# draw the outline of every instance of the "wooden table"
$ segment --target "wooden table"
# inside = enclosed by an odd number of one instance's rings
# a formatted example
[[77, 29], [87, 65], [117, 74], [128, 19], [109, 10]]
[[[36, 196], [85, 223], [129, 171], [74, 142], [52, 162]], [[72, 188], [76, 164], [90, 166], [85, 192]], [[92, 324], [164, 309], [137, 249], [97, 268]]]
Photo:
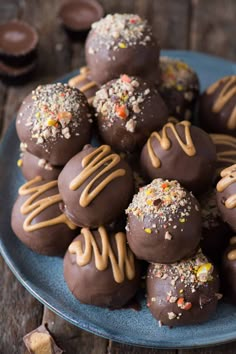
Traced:
[[[235, 24], [236, 8], [236, 0], [128, 0], [101, 0], [106, 12], [135, 12], [148, 18], [154, 29], [161, 39], [163, 48], [188, 49], [203, 51], [236, 60]], [[0, 257], [0, 312], [1, 316], [0, 327], [0, 354], [18, 354], [27, 352], [21, 338], [43, 322], [47, 322], [50, 330], [58, 344], [69, 354], [141, 353], [178, 354], [210, 353], [223, 354], [236, 353], [236, 343], [205, 349], [185, 350], [161, 350], [143, 349], [120, 344], [101, 338], [83, 331], [69, 324], [45, 308], [26, 291], [16, 279]], [[79, 67], [85, 63], [83, 47], [83, 43], [72, 43], [60, 26], [56, 15], [61, 1], [55, 0], [0, 0], [0, 22], [15, 18], [19, 18], [27, 21], [36, 27], [40, 36], [40, 45], [38, 67], [31, 81], [23, 86], [9, 87], [0, 82], [0, 134], [3, 136], [10, 122], [13, 118], [23, 98], [39, 83], [47, 83], [74, 69]]]

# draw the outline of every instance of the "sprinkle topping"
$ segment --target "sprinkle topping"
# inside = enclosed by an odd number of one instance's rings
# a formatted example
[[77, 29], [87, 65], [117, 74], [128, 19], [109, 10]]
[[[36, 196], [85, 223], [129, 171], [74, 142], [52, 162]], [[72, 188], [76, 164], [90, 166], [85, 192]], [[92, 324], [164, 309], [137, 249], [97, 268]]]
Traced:
[[[160, 88], [174, 88], [178, 91], [183, 91], [191, 89], [198, 89], [198, 81], [197, 77], [195, 73], [190, 66], [189, 66], [184, 62], [180, 60], [167, 57], [161, 57], [160, 59], [161, 79], [162, 83]], [[185, 100], [191, 101], [193, 99], [193, 95], [191, 91], [185, 93]]]
[[31, 127], [32, 138], [37, 138], [37, 144], [42, 144], [49, 138], [55, 140], [58, 135], [67, 139], [71, 138], [71, 133], [80, 125], [81, 119], [81, 111], [86, 105], [86, 101], [83, 95], [77, 90], [65, 84], [59, 83], [39, 86], [32, 93], [33, 106], [32, 113], [29, 117], [26, 124]]
[[[142, 114], [142, 103], [150, 99], [150, 90], [145, 82], [140, 83], [139, 79], [126, 75], [121, 75], [119, 79], [111, 81], [108, 85], [103, 85], [100, 90], [96, 92], [96, 95], [93, 104], [98, 114], [101, 114], [104, 121], [104, 127], [111, 127], [114, 122], [118, 119], [120, 121], [121, 125], [125, 126], [126, 130], [131, 133], [135, 132], [137, 124], [137, 114]], [[142, 90], [140, 87], [142, 84]]]
[[144, 46], [151, 41], [152, 33], [151, 29], [147, 23], [147, 21], [140, 18], [140, 16], [133, 14], [109, 14], [104, 18], [99, 21], [92, 24], [92, 29], [96, 35], [96, 41], [88, 48], [89, 54], [93, 54], [97, 52], [105, 46], [108, 50], [111, 49], [115, 51], [118, 50], [122, 50], [127, 48], [138, 44]]
[[[212, 274], [214, 267], [202, 253], [200, 249], [197, 254], [192, 258], [187, 259], [171, 264], [163, 264], [155, 263], [149, 270], [148, 277], [156, 277], [162, 279], [170, 278], [174, 287], [177, 281], [180, 280], [181, 283], [183, 283], [183, 288], [190, 287], [191, 291], [195, 292], [198, 287], [204, 284], [213, 280]], [[177, 301], [177, 306], [186, 310], [191, 308], [190, 303], [186, 302], [182, 294]], [[170, 299], [169, 297], [168, 301], [171, 302]]]
[[[174, 229], [178, 226], [182, 227], [184, 223], [188, 221], [188, 217], [192, 209], [196, 209], [191, 194], [187, 193], [185, 189], [175, 180], [169, 181], [158, 178], [153, 180], [150, 184], [140, 188], [138, 194], [134, 195], [133, 200], [126, 211], [127, 214], [131, 213], [141, 220], [143, 220], [147, 215], [150, 220], [158, 219], [158, 227], [166, 228], [171, 225]], [[165, 237], [169, 242], [173, 237], [168, 231], [165, 235]], [[176, 225], [173, 226], [173, 219], [176, 220]], [[153, 229], [155, 229], [157, 225], [153, 224]], [[145, 232], [151, 233], [152, 229], [147, 232], [145, 228]]]

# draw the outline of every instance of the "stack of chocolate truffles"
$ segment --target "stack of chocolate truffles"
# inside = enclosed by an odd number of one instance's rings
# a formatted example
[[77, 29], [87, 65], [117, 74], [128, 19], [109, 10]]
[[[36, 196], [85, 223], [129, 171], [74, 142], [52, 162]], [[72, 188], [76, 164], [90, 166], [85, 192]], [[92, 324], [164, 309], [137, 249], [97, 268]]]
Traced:
[[[236, 169], [235, 138], [226, 134], [235, 135], [235, 111], [231, 99], [236, 100], [235, 81], [227, 78], [215, 84], [200, 97], [202, 117], [215, 118], [214, 128], [218, 127], [217, 116], [220, 120], [219, 129], [211, 130], [209, 121], [206, 125], [208, 132], [192, 123], [196, 103], [199, 99], [199, 79], [193, 69], [181, 60], [174, 58], [160, 57], [160, 44], [147, 21], [135, 14], [110, 14], [93, 24], [85, 43], [86, 65], [77, 76], [71, 78], [68, 84], [60, 83], [39, 86], [26, 97], [19, 110], [16, 121], [17, 132], [21, 143], [21, 155], [18, 163], [27, 181], [19, 190], [19, 195], [12, 211], [12, 228], [19, 239], [33, 251], [46, 255], [64, 255], [64, 277], [69, 289], [80, 302], [91, 305], [112, 308], [120, 308], [130, 302], [141, 287], [142, 275], [146, 280], [147, 306], [159, 325], [175, 326], [196, 324], [206, 321], [214, 314], [220, 297], [218, 268], [222, 266], [222, 257], [231, 237], [231, 249], [227, 251], [223, 269], [229, 269], [235, 275], [235, 241], [232, 237], [236, 229], [235, 173]], [[228, 276], [227, 289], [232, 289], [232, 281]], [[215, 109], [214, 100], [220, 101]], [[221, 132], [222, 124], [227, 127]]]
[[35, 29], [28, 24], [22, 21], [18, 20], [12, 20], [2, 24], [0, 24], [0, 77], [10, 83], [18, 83], [23, 81], [28, 78], [34, 69], [36, 65], [37, 52], [38, 40], [38, 35]]

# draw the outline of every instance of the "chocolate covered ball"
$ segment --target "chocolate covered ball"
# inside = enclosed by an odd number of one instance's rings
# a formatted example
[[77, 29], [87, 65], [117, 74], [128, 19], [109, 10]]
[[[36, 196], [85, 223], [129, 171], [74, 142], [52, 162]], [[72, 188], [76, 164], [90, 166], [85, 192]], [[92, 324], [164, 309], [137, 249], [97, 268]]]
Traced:
[[202, 237], [200, 245], [202, 250], [204, 254], [208, 257], [216, 264], [220, 264], [223, 252], [228, 245], [229, 237], [233, 234], [229, 226], [223, 221], [221, 217], [220, 212], [217, 206], [216, 195], [215, 189], [211, 189], [210, 191], [200, 197], [199, 201], [201, 206], [202, 218]]
[[127, 245], [126, 236], [122, 231], [115, 234], [111, 234], [102, 226], [95, 230], [91, 230], [87, 228], [83, 228], [80, 235], [74, 239], [69, 247], [64, 259], [64, 277], [69, 288], [75, 297], [83, 303], [97, 306], [113, 308], [119, 308], [126, 304], [135, 294], [138, 288], [140, 281], [140, 265]]
[[223, 289], [224, 293], [231, 302], [236, 305], [236, 238], [235, 236], [230, 239], [229, 244], [223, 255], [222, 261], [221, 276], [222, 274], [221, 280], [222, 278]]
[[80, 74], [73, 77], [68, 81], [69, 86], [74, 87], [78, 89], [85, 95], [87, 99], [89, 104], [92, 105], [95, 95], [96, 92], [99, 88], [97, 84], [91, 78], [90, 74], [90, 70], [86, 67], [81, 67], [80, 70]]
[[217, 190], [217, 204], [221, 214], [222, 219], [231, 227], [233, 231], [236, 231], [236, 164], [224, 169], [221, 173], [221, 179], [218, 183], [216, 188]]
[[97, 149], [87, 144], [82, 151], [76, 155], [67, 163], [59, 176], [58, 182], [58, 186], [64, 202], [64, 212], [74, 223], [80, 226], [95, 227], [112, 222], [121, 215], [124, 210], [128, 205], [132, 197], [134, 189], [134, 184], [132, 171], [127, 163], [116, 154], [112, 152], [111, 148], [107, 145], [101, 145]]
[[20, 187], [19, 191], [19, 195], [13, 207], [11, 221], [12, 228], [16, 235], [27, 247], [36, 252], [44, 255], [53, 256], [63, 255], [69, 245], [76, 234], [76, 227], [60, 210], [59, 205], [62, 201], [62, 199], [58, 192], [57, 181], [42, 181], [42, 178], [38, 176]]
[[30, 153], [26, 151], [21, 153], [20, 157], [17, 162], [17, 164], [21, 169], [21, 171], [26, 180], [30, 180], [36, 177], [37, 176], [41, 176], [43, 180], [53, 180], [57, 179], [62, 169], [62, 167], [58, 166], [52, 166], [49, 162], [44, 159], [40, 159], [34, 155], [30, 154]]
[[140, 188], [139, 193], [134, 196], [132, 202], [126, 210], [128, 216], [127, 225], [127, 237], [130, 248], [138, 258], [149, 262], [172, 263], [192, 255], [198, 247], [200, 241], [201, 231], [201, 213], [199, 203], [192, 194], [187, 191], [175, 180], [171, 181], [160, 179], [155, 179], [150, 184]]
[[41, 159], [48, 161], [51, 165], [62, 166], [73, 156], [82, 149], [84, 145], [90, 141], [91, 134], [92, 122], [90, 110], [86, 97], [80, 91], [65, 84], [58, 83], [56, 84], [42, 85], [37, 87], [34, 91], [25, 98], [19, 110], [16, 121], [16, 129], [21, 142], [25, 144], [27, 151]]
[[91, 71], [91, 76], [93, 80], [99, 84], [103, 84], [115, 78], [124, 73], [142, 77], [146, 80], [157, 82], [159, 81], [159, 58], [160, 48], [159, 43], [154, 37], [151, 29], [146, 20], [141, 19], [138, 15], [132, 14], [110, 14], [99, 21], [94, 23], [86, 41], [85, 49], [86, 59], [88, 66]]
[[160, 94], [168, 107], [169, 115], [181, 120], [188, 120], [192, 119], [195, 106], [197, 100], [199, 95], [199, 83], [198, 76], [190, 66], [181, 60], [173, 58], [167, 57], [160, 57], [160, 66], [161, 80], [158, 89]]
[[221, 296], [219, 293], [219, 278], [213, 266], [203, 254], [200, 250], [194, 257], [172, 264], [150, 264], [147, 273], [147, 302], [149, 309], [154, 317], [159, 321], [160, 325], [176, 326], [197, 324], [207, 321], [215, 312], [218, 300]]
[[200, 124], [202, 128], [211, 133], [217, 133], [228, 134], [236, 137], [236, 75], [231, 76], [226, 76], [212, 84], [202, 95], [200, 99], [199, 110], [199, 114]]
[[212, 184], [215, 173], [216, 159], [216, 150], [214, 145], [208, 134], [201, 129], [192, 125], [187, 120], [176, 124], [168, 122], [160, 132], [153, 132], [143, 148], [141, 155], [141, 166], [144, 172], [151, 180], [158, 177], [177, 180], [186, 188], [195, 194], [199, 194], [208, 190]]
[[93, 105], [97, 114], [97, 122], [99, 135], [104, 142], [112, 146], [115, 150], [125, 152], [133, 152], [142, 147], [152, 131], [159, 129], [167, 122], [168, 112], [165, 104], [152, 84], [146, 82], [139, 78], [126, 75], [121, 75], [119, 79], [113, 80], [102, 86], [100, 90], [96, 92], [96, 94]]
[[217, 157], [216, 168], [216, 174], [217, 172], [216, 178], [219, 178], [221, 170], [225, 168], [229, 167], [233, 164], [236, 164], [236, 137], [224, 134], [210, 134], [210, 136], [216, 148]]

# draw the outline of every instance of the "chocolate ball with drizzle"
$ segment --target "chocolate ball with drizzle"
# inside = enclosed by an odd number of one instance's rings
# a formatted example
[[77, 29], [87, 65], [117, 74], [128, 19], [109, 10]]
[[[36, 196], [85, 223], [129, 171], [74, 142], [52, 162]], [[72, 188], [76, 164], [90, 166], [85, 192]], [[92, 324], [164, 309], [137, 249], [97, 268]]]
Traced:
[[83, 303], [97, 306], [113, 308], [119, 308], [125, 305], [135, 294], [139, 286], [141, 268], [127, 244], [125, 233], [121, 232], [114, 234], [110, 233], [102, 225], [96, 230], [91, 230], [87, 228], [83, 228], [80, 235], [74, 239], [69, 247], [64, 259], [64, 277], [69, 288], [75, 297]]
[[59, 190], [62, 196], [64, 203], [64, 212], [74, 223], [80, 226], [91, 227], [95, 227], [112, 222], [120, 216], [129, 203], [132, 197], [134, 189], [134, 184], [132, 172], [128, 164], [116, 154], [112, 152], [111, 148], [107, 145], [101, 145], [97, 149], [87, 144], [84, 149], [70, 160], [66, 165], [59, 176], [58, 182]]
[[19, 110], [16, 121], [16, 129], [21, 142], [25, 144], [27, 151], [41, 159], [48, 161], [51, 165], [62, 166], [73, 156], [82, 149], [83, 146], [90, 141], [91, 136], [92, 122], [90, 109], [85, 96], [80, 91], [65, 84], [59, 83], [39, 86], [26, 97]]
[[86, 41], [85, 50], [87, 63], [90, 70], [92, 79], [99, 84], [103, 84], [125, 73], [129, 75], [136, 75], [153, 82], [159, 82], [159, 58], [160, 48], [159, 43], [154, 37], [151, 29], [146, 20], [141, 19], [138, 15], [132, 14], [110, 14], [99, 21], [94, 23]]
[[236, 74], [231, 76], [226, 76], [212, 84], [202, 95], [200, 99], [199, 112], [200, 126], [207, 131], [211, 133], [217, 133], [228, 134], [236, 137]]
[[162, 264], [154, 263], [149, 265], [147, 276], [147, 304], [153, 316], [159, 321], [160, 325], [176, 326], [197, 324], [207, 321], [215, 312], [218, 301], [221, 297], [219, 293], [219, 278], [213, 266], [203, 254], [200, 250], [194, 257], [172, 264]]
[[215, 173], [216, 159], [216, 149], [208, 134], [201, 129], [192, 125], [186, 120], [176, 124], [168, 122], [160, 132], [153, 132], [143, 148], [141, 155], [141, 166], [144, 172], [151, 180], [158, 177], [177, 180], [186, 188], [196, 194], [206, 192], [212, 184]]
[[236, 305], [236, 280], [235, 282], [236, 276], [236, 238], [235, 236], [230, 239], [229, 244], [223, 255], [222, 260], [222, 269], [221, 267], [223, 291], [224, 293], [231, 302]]
[[168, 107], [169, 115], [174, 117], [180, 120], [188, 120], [192, 119], [195, 106], [197, 100], [199, 95], [199, 82], [197, 74], [193, 70], [190, 66], [181, 60], [173, 58], [167, 57], [160, 57], [160, 65], [161, 81], [158, 86], [158, 90], [163, 99]]
[[203, 224], [202, 233], [202, 237], [200, 245], [202, 250], [204, 254], [212, 260], [214, 264], [219, 265], [221, 261], [222, 256], [222, 252], [224, 251], [228, 244], [229, 239], [232, 234], [230, 227], [222, 220], [217, 204], [216, 193], [215, 189], [211, 189], [206, 193], [199, 198], [201, 208], [202, 216], [202, 226]]
[[50, 256], [63, 255], [70, 243], [76, 235], [76, 227], [60, 210], [59, 205], [62, 200], [61, 196], [59, 194], [56, 180], [52, 181], [43, 182], [41, 177], [38, 176], [20, 187], [19, 191], [19, 195], [13, 207], [11, 221], [12, 228], [18, 238], [29, 248], [38, 253]]
[[115, 150], [125, 152], [133, 152], [142, 147], [148, 137], [152, 131], [160, 129], [167, 121], [168, 116], [167, 107], [152, 84], [146, 82], [139, 78], [122, 74], [119, 79], [113, 80], [105, 84], [101, 88], [96, 94], [93, 105], [97, 114], [97, 119], [98, 131], [100, 136], [104, 142], [112, 146]]
[[81, 66], [79, 75], [77, 75], [71, 78], [68, 83], [70, 87], [74, 87], [78, 89], [85, 95], [87, 99], [89, 104], [92, 105], [95, 95], [96, 91], [100, 88], [99, 87], [91, 78], [90, 74], [90, 70], [86, 67], [82, 67]]
[[149, 262], [172, 263], [192, 255], [198, 247], [200, 240], [202, 223], [201, 222], [201, 213], [199, 203], [192, 194], [187, 191], [175, 180], [171, 181], [160, 179], [155, 179], [150, 184], [140, 188], [139, 193], [134, 196], [132, 202], [126, 210], [128, 216], [127, 225], [127, 237], [130, 248], [138, 258]]
[[236, 164], [224, 169], [221, 173], [221, 179], [218, 183], [216, 188], [217, 190], [217, 203], [223, 220], [231, 227], [233, 231], [236, 231]]

